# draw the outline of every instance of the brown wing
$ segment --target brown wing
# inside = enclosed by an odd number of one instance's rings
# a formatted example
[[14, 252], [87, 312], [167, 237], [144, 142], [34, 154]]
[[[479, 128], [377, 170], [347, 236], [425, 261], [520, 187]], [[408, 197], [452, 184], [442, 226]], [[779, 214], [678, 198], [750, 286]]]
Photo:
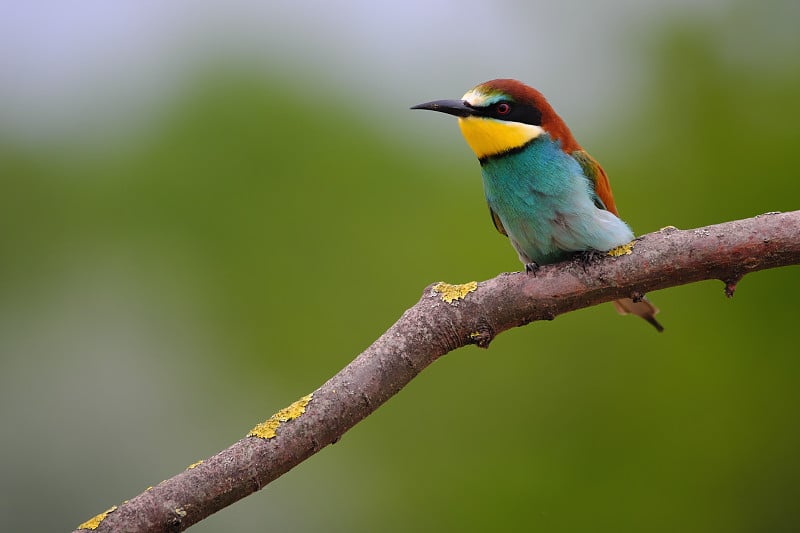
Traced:
[[618, 212], [613, 197], [609, 181], [605, 172], [596, 160], [589, 155], [586, 151], [581, 149], [572, 153], [572, 155], [579, 163], [586, 176], [592, 183], [594, 187], [595, 193], [604, 205], [605, 209], [618, 216]]

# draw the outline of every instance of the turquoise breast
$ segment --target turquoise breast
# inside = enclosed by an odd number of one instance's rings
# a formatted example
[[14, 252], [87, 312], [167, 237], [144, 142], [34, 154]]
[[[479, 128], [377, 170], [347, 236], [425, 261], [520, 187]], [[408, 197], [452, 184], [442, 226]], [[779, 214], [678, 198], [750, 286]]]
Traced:
[[594, 190], [593, 183], [584, 174], [579, 162], [561, 149], [560, 143], [543, 134], [520, 148], [481, 160], [485, 196], [489, 206], [500, 219], [522, 262], [544, 264], [560, 261], [579, 251], [591, 250], [606, 251], [631, 241], [634, 236], [629, 227], [614, 214], [604, 209]]

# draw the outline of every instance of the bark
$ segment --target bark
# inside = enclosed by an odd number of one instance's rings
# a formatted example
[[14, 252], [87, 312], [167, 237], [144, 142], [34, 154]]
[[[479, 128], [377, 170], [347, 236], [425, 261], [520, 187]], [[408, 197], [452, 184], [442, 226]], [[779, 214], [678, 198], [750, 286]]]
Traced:
[[507, 273], [473, 285], [452, 286], [440, 284], [427, 287], [418, 303], [404, 313], [397, 322], [357, 358], [310, 395], [283, 410], [226, 449], [80, 526], [85, 530], [125, 532], [157, 532], [180, 531], [261, 488], [331, 443], [376, 409], [440, 356], [470, 343], [486, 348], [495, 336], [506, 330], [538, 320], [551, 320], [560, 314], [625, 297], [639, 298], [646, 292], [709, 279], [721, 279], [727, 296], [732, 296], [739, 280], [747, 273], [783, 266], [800, 264], [800, 211], [770, 214], [686, 231], [669, 228], [638, 238], [629, 255], [609, 256], [588, 262], [572, 261], [542, 267], [535, 274]]

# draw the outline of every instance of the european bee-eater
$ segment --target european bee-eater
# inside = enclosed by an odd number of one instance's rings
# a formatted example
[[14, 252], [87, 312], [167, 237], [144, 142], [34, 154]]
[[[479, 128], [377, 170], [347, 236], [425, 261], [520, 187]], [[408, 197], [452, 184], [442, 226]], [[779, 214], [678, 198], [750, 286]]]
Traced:
[[[516, 80], [496, 79], [479, 85], [469, 91], [459, 100], [439, 100], [411, 107], [442, 112], [456, 116], [462, 133], [481, 165], [485, 195], [493, 222], [498, 231], [507, 236], [527, 271], [534, 271], [541, 265], [562, 261], [577, 252], [597, 251], [604, 252], [633, 241], [634, 235], [628, 225], [619, 218], [606, 172], [577, 142], [566, 125], [540, 92]], [[631, 313], [642, 317], [659, 330], [663, 329], [653, 316], [659, 311], [646, 299], [635, 301], [626, 298], [614, 302], [620, 314]]]

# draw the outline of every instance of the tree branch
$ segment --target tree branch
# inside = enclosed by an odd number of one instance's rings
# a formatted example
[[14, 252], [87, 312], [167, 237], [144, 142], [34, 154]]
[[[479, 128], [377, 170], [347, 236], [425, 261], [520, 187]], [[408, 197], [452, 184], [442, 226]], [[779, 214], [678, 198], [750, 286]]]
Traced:
[[739, 280], [749, 272], [800, 263], [800, 210], [788, 213], [770, 213], [753, 218], [684, 231], [669, 227], [637, 239], [630, 255], [607, 257], [585, 265], [574, 261], [544, 266], [534, 274], [508, 273], [480, 283], [457, 286], [442, 284], [427, 287], [420, 300], [364, 352], [320, 388], [253, 429], [250, 434], [219, 453], [79, 526], [79, 530], [127, 532], [178, 532], [263, 487], [326, 446], [335, 442], [348, 430], [375, 410], [440, 356], [471, 343], [485, 348], [498, 333], [539, 320], [550, 320], [563, 313], [624, 297], [640, 298], [646, 292], [708, 279], [722, 279], [727, 294], [731, 297]]

